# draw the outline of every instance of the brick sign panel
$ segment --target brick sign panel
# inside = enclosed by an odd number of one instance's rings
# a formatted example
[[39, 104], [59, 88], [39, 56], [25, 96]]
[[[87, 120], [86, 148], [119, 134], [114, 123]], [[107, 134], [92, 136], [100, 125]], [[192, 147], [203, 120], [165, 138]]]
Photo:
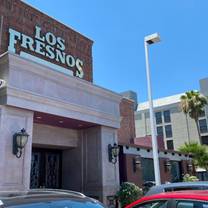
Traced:
[[[92, 82], [92, 46], [93, 42], [79, 33], [41, 12], [19, 0], [0, 0], [0, 16], [1, 20], [0, 43], [0, 55], [8, 50], [8, 46], [11, 45], [15, 47], [15, 53], [29, 54], [35, 57], [65, 68], [69, 70], [73, 75], [86, 80]], [[82, 69], [83, 74], [80, 73]]]

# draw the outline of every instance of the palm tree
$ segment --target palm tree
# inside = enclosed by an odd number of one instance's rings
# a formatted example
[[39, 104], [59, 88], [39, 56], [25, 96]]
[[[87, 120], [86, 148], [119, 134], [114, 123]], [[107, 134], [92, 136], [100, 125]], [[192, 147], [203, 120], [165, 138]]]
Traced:
[[188, 120], [188, 116], [187, 118], [189, 109], [187, 108], [189, 108], [188, 101], [187, 97], [184, 95], [182, 95], [180, 99], [181, 99], [181, 108], [185, 115], [186, 121], [187, 130], [188, 138], [188, 142], [190, 145], [190, 134]]
[[188, 143], [185, 142], [185, 144], [179, 148], [179, 151], [186, 154], [191, 154], [193, 157], [193, 161], [195, 166], [197, 167], [206, 168], [204, 169], [208, 170], [208, 150], [206, 145], [199, 145], [197, 142], [193, 143], [193, 142], [188, 144]]
[[[199, 120], [199, 116], [204, 112], [204, 108], [208, 103], [208, 101], [206, 97], [201, 94], [197, 91], [189, 91], [184, 94], [186, 95], [182, 95], [180, 99], [181, 99], [181, 108], [185, 115], [187, 120], [187, 115], [188, 115], [193, 119], [194, 119], [197, 129], [198, 134], [199, 136], [200, 144], [202, 144], [200, 132], [198, 121]], [[189, 139], [189, 144], [190, 142], [190, 137]], [[189, 135], [189, 132], [188, 133]]]

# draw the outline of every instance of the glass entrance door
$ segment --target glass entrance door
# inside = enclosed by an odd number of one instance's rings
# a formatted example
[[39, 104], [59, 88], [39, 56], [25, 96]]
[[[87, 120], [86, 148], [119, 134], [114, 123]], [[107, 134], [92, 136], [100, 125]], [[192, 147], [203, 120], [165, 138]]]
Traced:
[[32, 151], [31, 170], [30, 188], [61, 188], [61, 151], [46, 149], [38, 149], [34, 148]]

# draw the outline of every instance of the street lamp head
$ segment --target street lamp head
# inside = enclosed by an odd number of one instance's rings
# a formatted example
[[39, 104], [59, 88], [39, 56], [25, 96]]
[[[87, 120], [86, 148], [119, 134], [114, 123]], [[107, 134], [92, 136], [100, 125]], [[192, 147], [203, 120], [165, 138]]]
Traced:
[[144, 39], [146, 43], [150, 44], [154, 44], [155, 43], [160, 42], [160, 35], [157, 33], [152, 34], [147, 36], [146, 35]]

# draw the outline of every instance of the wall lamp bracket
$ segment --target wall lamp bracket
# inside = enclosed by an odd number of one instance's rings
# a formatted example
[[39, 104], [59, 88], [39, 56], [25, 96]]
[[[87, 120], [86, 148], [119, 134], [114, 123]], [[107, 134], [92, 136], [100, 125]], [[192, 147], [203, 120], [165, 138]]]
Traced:
[[13, 154], [18, 158], [20, 158], [22, 155], [22, 151], [27, 143], [29, 135], [24, 128], [22, 129], [21, 130], [21, 131], [14, 134], [13, 137]]
[[134, 157], [133, 160], [133, 171], [135, 172], [140, 169], [141, 169], [141, 164], [142, 166], [141, 162], [141, 158], [140, 155], [138, 155]]
[[108, 147], [108, 152], [109, 162], [114, 163], [112, 164], [116, 164], [119, 153], [119, 148], [118, 144], [114, 143], [114, 145], [109, 144]]

